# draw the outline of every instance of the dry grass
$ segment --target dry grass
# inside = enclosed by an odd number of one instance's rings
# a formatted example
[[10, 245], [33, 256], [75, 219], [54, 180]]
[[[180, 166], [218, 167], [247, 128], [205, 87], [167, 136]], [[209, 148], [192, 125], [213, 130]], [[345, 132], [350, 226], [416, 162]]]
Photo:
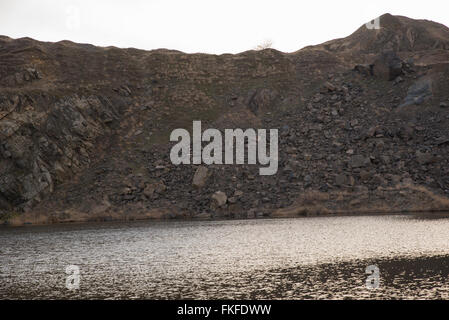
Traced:
[[392, 188], [378, 188], [377, 190], [365, 192], [358, 192], [338, 191], [330, 193], [323, 193], [315, 191], [310, 192], [300, 195], [293, 205], [289, 207], [275, 210], [272, 215], [274, 217], [289, 217], [334, 214], [357, 214], [380, 213], [397, 213], [449, 211], [449, 199], [443, 196], [435, 194], [430, 190], [422, 186], [408, 185], [399, 185]]
[[94, 222], [115, 221], [133, 221], [140, 220], [163, 219], [172, 218], [174, 210], [167, 208], [146, 209], [142, 206], [134, 205], [123, 208], [117, 208], [113, 210], [106, 208], [102, 209], [98, 208], [89, 212], [83, 212], [75, 210], [64, 210], [64, 211], [51, 214], [40, 213], [36, 212], [24, 213], [19, 215], [15, 215], [3, 222], [10, 226], [33, 225], [42, 225], [60, 223]]
[[449, 211], [449, 198], [433, 193], [432, 191], [422, 186], [410, 185], [409, 184], [408, 188], [422, 194], [422, 195], [426, 196], [431, 200], [429, 204], [430, 206], [427, 211]]
[[[379, 188], [373, 191], [362, 192], [339, 191], [328, 193], [324, 193], [317, 191], [311, 191], [301, 194], [292, 206], [271, 211], [271, 217], [287, 217], [314, 216], [336, 214], [358, 214], [424, 212], [449, 211], [449, 199], [441, 195], [436, 194], [423, 186], [409, 185], [399, 185], [391, 188]], [[155, 219], [186, 218], [190, 215], [185, 212], [180, 212], [173, 208], [146, 209], [143, 204], [139, 203], [122, 207], [111, 207], [106, 201], [95, 205], [87, 206], [91, 209], [87, 212], [72, 209], [49, 214], [48, 212], [31, 212], [20, 214], [12, 214], [5, 216], [3, 220], [9, 224], [15, 226], [27, 224], [40, 225], [45, 224], [75, 222], [100, 221], [125, 221]]]

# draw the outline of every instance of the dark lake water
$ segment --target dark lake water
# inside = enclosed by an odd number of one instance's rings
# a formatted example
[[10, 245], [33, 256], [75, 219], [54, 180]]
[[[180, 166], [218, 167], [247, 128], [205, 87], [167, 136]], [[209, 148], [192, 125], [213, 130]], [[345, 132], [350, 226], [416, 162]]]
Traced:
[[[343, 299], [347, 298], [356, 299], [378, 298], [385, 299], [449, 299], [449, 217], [391, 215], [393, 216], [358, 216], [218, 221], [152, 221], [125, 223], [79, 224], [8, 228], [0, 228], [0, 299], [189, 299]], [[79, 268], [79, 288], [70, 290], [66, 286], [66, 267], [73, 264]], [[374, 266], [380, 270], [376, 287], [367, 287], [367, 266]]]

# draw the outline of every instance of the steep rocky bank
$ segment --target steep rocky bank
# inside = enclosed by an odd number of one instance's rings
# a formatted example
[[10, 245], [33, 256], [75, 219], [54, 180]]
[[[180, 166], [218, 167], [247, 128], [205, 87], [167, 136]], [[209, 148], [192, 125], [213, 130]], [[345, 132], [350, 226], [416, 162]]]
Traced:
[[[0, 36], [0, 213], [2, 221], [14, 224], [118, 219], [289, 216], [354, 212], [397, 212], [449, 210], [449, 132], [449, 29], [437, 23], [388, 15], [380, 18], [381, 30], [370, 30], [363, 26], [352, 35], [292, 53], [284, 53], [271, 49], [224, 55], [189, 54], [168, 50], [145, 51], [133, 49], [104, 48], [64, 41], [56, 43], [39, 42], [28, 38], [14, 39]], [[193, 120], [201, 120], [204, 128], [279, 128], [279, 172], [273, 176], [259, 176], [257, 165], [174, 166], [169, 159], [170, 150], [169, 133], [176, 128], [191, 129]]]

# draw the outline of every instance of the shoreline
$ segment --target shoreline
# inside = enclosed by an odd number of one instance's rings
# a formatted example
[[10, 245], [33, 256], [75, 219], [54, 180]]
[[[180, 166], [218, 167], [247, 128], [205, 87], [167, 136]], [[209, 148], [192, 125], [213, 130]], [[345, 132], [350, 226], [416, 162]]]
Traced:
[[166, 218], [144, 217], [121, 218], [105, 217], [95, 217], [79, 220], [70, 220], [39, 222], [35, 223], [28, 221], [19, 221], [15, 220], [14, 222], [4, 221], [0, 222], [0, 230], [5, 229], [23, 227], [53, 226], [72, 225], [100, 224], [119, 223], [153, 221], [162, 222], [175, 221], [173, 222], [188, 221], [227, 221], [250, 220], [292, 219], [314, 218], [337, 217], [350, 217], [373, 216], [410, 216], [423, 217], [432, 219], [449, 218], [449, 210], [445, 209], [439, 210], [427, 210], [405, 211], [379, 211], [349, 212], [318, 213], [302, 215], [276, 216], [271, 215], [251, 218], [246, 217], [211, 217], [207, 218], [201, 217], [182, 217]]
[[211, 206], [210, 210], [201, 212], [191, 212], [177, 208], [176, 206], [156, 208], [148, 208], [142, 203], [134, 205], [116, 206], [107, 201], [101, 203], [93, 204], [84, 210], [74, 207], [63, 209], [42, 208], [23, 213], [13, 212], [4, 215], [0, 219], [0, 225], [14, 226], [35, 225], [48, 225], [66, 223], [78, 223], [121, 221], [158, 220], [221, 220], [308, 217], [327, 216], [348, 216], [381, 215], [429, 213], [434, 216], [439, 213], [449, 213], [449, 198], [436, 194], [424, 187], [410, 184], [402, 184], [391, 188], [378, 188], [374, 190], [357, 192], [351, 191], [320, 192], [312, 190], [298, 195], [290, 205], [282, 208], [263, 206], [252, 208], [244, 208], [242, 203], [225, 203], [220, 206]]

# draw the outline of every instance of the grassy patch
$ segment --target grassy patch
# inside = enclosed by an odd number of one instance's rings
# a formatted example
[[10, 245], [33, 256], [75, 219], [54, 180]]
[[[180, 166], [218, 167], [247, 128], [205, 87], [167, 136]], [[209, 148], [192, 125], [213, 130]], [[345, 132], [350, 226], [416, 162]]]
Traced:
[[0, 224], [9, 224], [9, 221], [14, 218], [20, 216], [20, 213], [15, 211], [9, 211], [7, 212], [3, 211], [5, 212], [0, 212]]

